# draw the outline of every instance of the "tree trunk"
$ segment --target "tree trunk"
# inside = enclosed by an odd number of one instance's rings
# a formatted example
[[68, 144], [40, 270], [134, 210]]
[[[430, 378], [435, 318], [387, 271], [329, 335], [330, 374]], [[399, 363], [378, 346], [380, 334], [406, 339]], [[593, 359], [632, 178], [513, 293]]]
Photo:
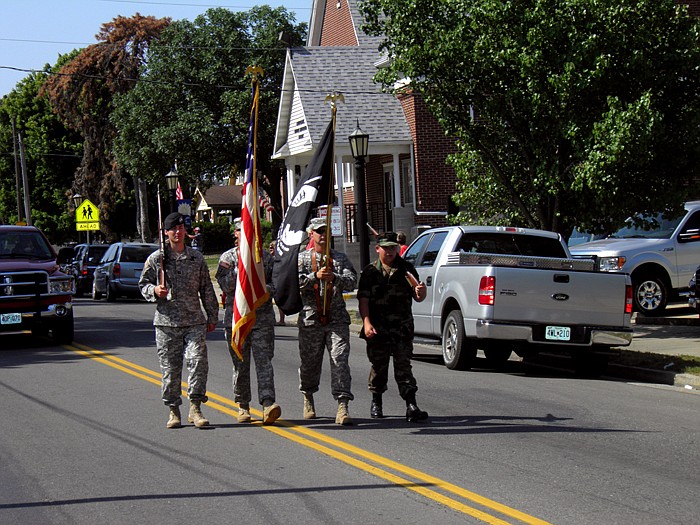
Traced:
[[140, 236], [141, 242], [152, 242], [152, 237], [149, 222], [147, 185], [143, 179], [134, 178], [134, 186], [136, 191], [137, 223], [137, 230]]

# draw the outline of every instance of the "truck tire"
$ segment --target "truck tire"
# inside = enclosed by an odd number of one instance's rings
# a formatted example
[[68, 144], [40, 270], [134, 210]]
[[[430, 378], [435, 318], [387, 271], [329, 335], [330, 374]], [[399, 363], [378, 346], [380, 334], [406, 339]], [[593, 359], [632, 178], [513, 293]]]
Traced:
[[657, 316], [664, 312], [668, 301], [668, 292], [667, 287], [662, 278], [649, 273], [645, 273], [633, 277], [633, 293], [634, 309], [646, 316]]
[[464, 322], [460, 310], [454, 310], [449, 313], [446, 319], [443, 329], [442, 336], [442, 351], [444, 364], [448, 369], [455, 370], [468, 370], [472, 365], [476, 356], [477, 348], [464, 336]]
[[496, 369], [504, 368], [510, 357], [513, 351], [509, 348], [488, 348], [483, 350], [488, 365]]
[[115, 302], [117, 298], [117, 295], [115, 290], [107, 283], [105, 296], [107, 302]]
[[72, 310], [70, 310], [67, 316], [57, 321], [52, 328], [52, 339], [55, 345], [72, 343], [74, 336], [74, 318]]

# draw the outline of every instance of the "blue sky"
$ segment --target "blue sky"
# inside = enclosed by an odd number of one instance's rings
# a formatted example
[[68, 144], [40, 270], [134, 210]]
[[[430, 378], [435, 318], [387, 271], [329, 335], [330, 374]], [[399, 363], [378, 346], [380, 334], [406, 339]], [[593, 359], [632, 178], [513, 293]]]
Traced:
[[154, 0], [150, 1], [112, 0], [0, 0], [0, 98], [11, 91], [18, 82], [30, 74], [27, 70], [41, 70], [47, 63], [54, 64], [60, 54], [95, 43], [95, 36], [103, 23], [108, 22], [120, 15], [129, 17], [138, 12], [143, 16], [169, 17], [175, 20], [185, 19], [192, 20], [210, 8], [222, 7], [235, 11], [248, 9], [253, 6], [267, 4], [273, 6], [283, 5], [295, 13], [297, 22], [308, 22], [312, 0], [209, 0]]

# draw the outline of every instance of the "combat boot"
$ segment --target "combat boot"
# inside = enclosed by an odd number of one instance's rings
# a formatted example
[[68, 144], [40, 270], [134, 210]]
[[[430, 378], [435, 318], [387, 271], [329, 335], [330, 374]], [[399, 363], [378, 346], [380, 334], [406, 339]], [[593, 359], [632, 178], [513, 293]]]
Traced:
[[415, 394], [411, 394], [406, 397], [406, 404], [407, 408], [406, 413], [406, 422], [413, 422], [426, 420], [428, 417], [428, 413], [419, 409], [416, 403]]
[[188, 419], [189, 422], [194, 424], [197, 427], [204, 427], [209, 425], [209, 422], [202, 414], [199, 401], [191, 401]]
[[370, 414], [371, 418], [383, 418], [382, 395], [381, 393], [373, 393], [371, 405]]
[[247, 423], [251, 421], [251, 417], [248, 404], [240, 404], [238, 412], [237, 421], [240, 423]]
[[312, 419], [316, 418], [316, 413], [314, 403], [313, 394], [304, 394], [304, 398], [303, 415], [304, 419]]
[[181, 428], [181, 416], [180, 411], [178, 406], [172, 406], [168, 408], [170, 408], [170, 412], [168, 421], [166, 425], [167, 428]]
[[350, 418], [348, 406], [348, 399], [344, 398], [338, 399], [338, 409], [335, 422], [341, 425], [352, 425], [352, 419]]
[[263, 418], [262, 425], [268, 425], [273, 424], [281, 415], [281, 408], [278, 404], [265, 401], [263, 404]]

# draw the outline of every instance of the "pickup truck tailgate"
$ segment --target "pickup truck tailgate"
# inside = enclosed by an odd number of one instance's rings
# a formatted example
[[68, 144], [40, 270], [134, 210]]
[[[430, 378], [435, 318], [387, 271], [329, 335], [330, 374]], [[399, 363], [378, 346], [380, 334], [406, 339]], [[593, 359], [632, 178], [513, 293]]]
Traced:
[[530, 269], [494, 267], [495, 283], [493, 313], [494, 319], [541, 324], [601, 326], [625, 326], [625, 286], [628, 278], [625, 274], [597, 273], [559, 270]]

